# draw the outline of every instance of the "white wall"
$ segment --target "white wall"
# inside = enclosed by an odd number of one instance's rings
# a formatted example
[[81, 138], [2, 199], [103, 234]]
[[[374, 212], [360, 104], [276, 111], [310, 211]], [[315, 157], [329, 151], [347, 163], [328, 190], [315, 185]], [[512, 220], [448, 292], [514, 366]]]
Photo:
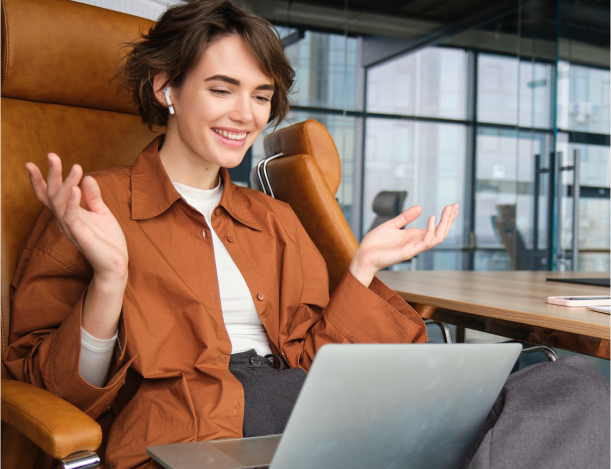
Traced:
[[167, 8], [170, 5], [178, 3], [188, 3], [184, 0], [72, 0], [95, 6], [149, 19], [156, 20]]

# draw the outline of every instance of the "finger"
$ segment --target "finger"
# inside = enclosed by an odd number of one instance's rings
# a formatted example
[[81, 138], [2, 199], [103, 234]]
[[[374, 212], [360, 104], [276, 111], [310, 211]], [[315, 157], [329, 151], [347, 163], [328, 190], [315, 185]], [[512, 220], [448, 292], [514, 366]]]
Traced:
[[426, 233], [425, 233], [422, 241], [426, 246], [430, 247], [432, 244], [435, 237], [435, 216], [431, 216], [428, 220]]
[[72, 195], [72, 188], [78, 185], [82, 176], [82, 168], [78, 165], [74, 165], [66, 178], [57, 191], [52, 200], [57, 216], [62, 217], [69, 199]]
[[82, 191], [83, 197], [89, 209], [94, 212], [99, 213], [105, 213], [109, 211], [109, 210], [103, 201], [100, 188], [97, 182], [94, 178], [90, 176], [86, 176], [82, 182]]
[[51, 201], [61, 186], [62, 182], [62, 166], [61, 159], [57, 155], [53, 153], [49, 153], [48, 156], [49, 168], [47, 178], [47, 198]]
[[47, 185], [43, 177], [39, 168], [35, 164], [31, 163], [26, 163], [26, 167], [34, 193], [38, 200], [42, 202], [45, 206], [49, 207], [49, 201], [47, 197]]
[[448, 231], [448, 227], [453, 209], [452, 206], [447, 206], [443, 209], [440, 221], [435, 231], [435, 243], [438, 244], [444, 240], [447, 232]]
[[70, 195], [67, 201], [65, 209], [62, 218], [62, 223], [64, 226], [63, 234], [74, 244], [78, 246], [78, 244], [75, 240], [75, 234], [78, 234], [80, 223], [79, 216], [81, 193], [77, 185], [70, 188]]
[[452, 213], [450, 217], [450, 221], [447, 226], [444, 238], [447, 238], [447, 236], [453, 224], [453, 223], [457, 217], [459, 210], [459, 204], [453, 204], [452, 207]]
[[402, 228], [413, 221], [422, 213], [422, 208], [417, 205], [406, 210], [396, 217], [387, 222], [393, 227], [398, 229]]
[[71, 189], [70, 196], [67, 203], [63, 218], [63, 220], [69, 231], [69, 236], [67, 236], [76, 246], [80, 245], [74, 240], [80, 238], [84, 227], [86, 225], [82, 220], [80, 214], [83, 209], [80, 205], [82, 197], [82, 192], [78, 186], [73, 186]]

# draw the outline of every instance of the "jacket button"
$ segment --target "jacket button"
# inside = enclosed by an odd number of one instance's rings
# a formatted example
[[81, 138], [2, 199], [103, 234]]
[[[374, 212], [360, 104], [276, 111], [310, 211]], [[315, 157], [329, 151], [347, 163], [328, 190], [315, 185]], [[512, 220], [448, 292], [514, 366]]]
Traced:
[[264, 363], [263, 362], [260, 357], [256, 356], [254, 356], [250, 358], [250, 361], [251, 365], [256, 366], [260, 366]]
[[220, 216], [221, 214], [221, 210], [220, 208], [216, 208], [214, 213], [216, 214], [214, 215]]
[[235, 242], [234, 241], [234, 237], [230, 235], [230, 236], [227, 237], [227, 240], [231, 243]]
[[203, 238], [206, 238], [206, 233], [204, 229], [202, 233], [203, 234]]
[[258, 300], [260, 300], [260, 301], [264, 300], [264, 295], [261, 293], [260, 292], [257, 296]]

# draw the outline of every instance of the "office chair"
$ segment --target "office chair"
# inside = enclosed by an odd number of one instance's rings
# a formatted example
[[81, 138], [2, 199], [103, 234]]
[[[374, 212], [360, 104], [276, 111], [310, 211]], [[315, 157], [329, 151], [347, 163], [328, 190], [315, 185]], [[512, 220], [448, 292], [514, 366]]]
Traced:
[[[154, 136], [142, 122], [127, 93], [117, 93], [118, 83], [112, 80], [118, 68], [121, 45], [137, 38], [139, 30], [146, 30], [153, 24], [148, 20], [66, 0], [2, 0], [2, 86], [1, 90], [2, 160], [2, 284], [1, 288], [2, 332], [2, 354], [6, 351], [11, 322], [9, 292], [20, 245], [42, 206], [34, 196], [24, 164], [33, 161], [45, 172], [47, 166], [46, 153], [54, 151], [62, 158], [65, 174], [75, 162], [81, 164], [85, 172], [118, 165], [129, 165]], [[53, 458], [61, 460], [65, 466], [97, 467], [95, 452], [101, 443], [101, 428], [95, 421], [72, 405], [43, 389], [12, 380], [2, 364], [2, 467], [6, 469], [39, 467], [51, 463]]]
[[516, 223], [516, 204], [501, 204], [496, 207], [500, 216], [493, 216], [492, 220], [495, 231], [501, 240], [511, 261], [510, 270], [533, 270], [531, 254], [527, 248], [521, 233], [518, 229]]
[[403, 210], [403, 206], [408, 193], [405, 191], [380, 191], [375, 197], [372, 204], [372, 209], [376, 215], [368, 231], [372, 230], [381, 224], [394, 218], [400, 214]]
[[332, 138], [325, 127], [317, 121], [311, 119], [274, 132], [265, 137], [264, 145], [266, 156], [252, 171], [250, 177], [252, 187], [261, 190], [271, 196], [290, 204], [310, 237], [325, 259], [329, 275], [329, 286], [330, 294], [334, 291], [347, 269], [358, 247], [358, 243], [351, 230], [335, 198], [341, 179], [341, 165], [338, 153]]

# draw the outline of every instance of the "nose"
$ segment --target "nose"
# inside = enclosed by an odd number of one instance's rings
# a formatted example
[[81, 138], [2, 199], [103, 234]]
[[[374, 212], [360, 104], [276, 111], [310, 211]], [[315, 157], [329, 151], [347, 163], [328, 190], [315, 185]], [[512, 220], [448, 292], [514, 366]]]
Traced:
[[236, 98], [234, 102], [234, 106], [232, 110], [229, 115], [229, 118], [234, 121], [242, 123], [250, 123], [253, 119], [252, 105], [253, 105], [250, 95], [245, 95], [239, 94]]

